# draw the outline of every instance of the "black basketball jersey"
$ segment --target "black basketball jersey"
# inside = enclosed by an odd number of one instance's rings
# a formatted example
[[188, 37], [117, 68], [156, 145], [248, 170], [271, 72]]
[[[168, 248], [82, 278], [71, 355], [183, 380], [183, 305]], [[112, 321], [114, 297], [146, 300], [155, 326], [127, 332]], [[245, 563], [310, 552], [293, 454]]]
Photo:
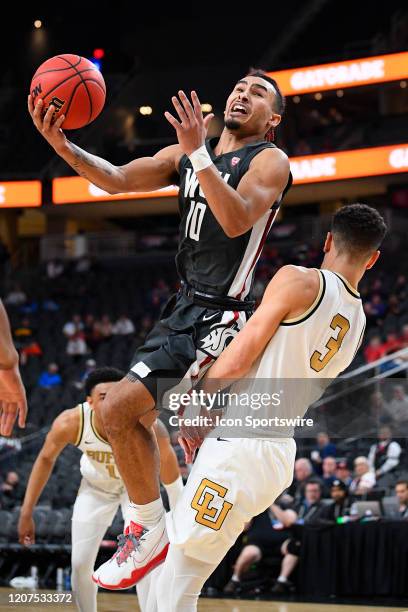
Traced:
[[[176, 266], [181, 279], [198, 290], [219, 296], [228, 296], [243, 300], [249, 296], [255, 267], [268, 233], [276, 216], [281, 201], [293, 181], [290, 174], [287, 186], [277, 201], [271, 203], [271, 207], [245, 234], [232, 238], [227, 236], [213, 214], [207, 203], [188, 156], [184, 155], [179, 163], [179, 210], [181, 215], [179, 248], [176, 257]], [[264, 149], [276, 146], [266, 141], [249, 144], [235, 151], [216, 156], [214, 150], [219, 138], [206, 140], [206, 146], [213, 162], [222, 177], [232, 188], [237, 189], [239, 182], [248, 169], [252, 159]]]

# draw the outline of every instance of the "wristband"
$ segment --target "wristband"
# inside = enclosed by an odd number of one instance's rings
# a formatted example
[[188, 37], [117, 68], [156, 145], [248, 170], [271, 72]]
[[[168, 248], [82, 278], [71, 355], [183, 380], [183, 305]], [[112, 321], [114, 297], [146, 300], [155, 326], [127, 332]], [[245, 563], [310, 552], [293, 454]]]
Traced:
[[193, 167], [194, 172], [196, 173], [209, 167], [213, 163], [209, 154], [206, 148], [205, 144], [204, 144], [189, 155], [189, 158]]

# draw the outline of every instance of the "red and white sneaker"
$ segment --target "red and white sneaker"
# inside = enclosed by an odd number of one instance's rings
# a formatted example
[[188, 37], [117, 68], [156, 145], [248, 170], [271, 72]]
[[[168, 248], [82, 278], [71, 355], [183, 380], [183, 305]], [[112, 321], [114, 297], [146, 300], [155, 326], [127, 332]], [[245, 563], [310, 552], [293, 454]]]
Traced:
[[113, 557], [98, 568], [93, 574], [92, 579], [104, 588], [112, 590], [126, 589], [132, 587], [148, 573], [165, 560], [169, 545], [164, 514], [159, 523], [153, 528], [149, 530], [140, 525], [133, 522], [126, 528], [125, 533], [118, 536], [118, 548]]

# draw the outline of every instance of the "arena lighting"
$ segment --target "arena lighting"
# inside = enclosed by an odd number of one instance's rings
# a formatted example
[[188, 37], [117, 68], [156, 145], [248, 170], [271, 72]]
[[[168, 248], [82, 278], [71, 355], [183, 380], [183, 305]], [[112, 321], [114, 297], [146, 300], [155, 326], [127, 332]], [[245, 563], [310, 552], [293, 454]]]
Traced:
[[336, 95], [338, 95], [336, 96], [340, 98], [344, 96], [344, 91], [342, 90], [337, 90]]
[[[301, 156], [290, 158], [290, 163], [295, 185], [307, 184], [400, 173], [408, 173], [408, 143], [397, 145], [360, 149], [313, 155]], [[54, 179], [52, 183], [52, 200], [54, 204], [80, 203], [96, 201], [108, 201], [177, 196], [178, 188], [173, 186], [151, 192], [139, 193], [129, 193], [111, 195], [95, 186], [85, 179], [79, 177], [66, 177]]]
[[293, 97], [293, 102], [297, 104], [300, 102], [300, 96], [297, 96], [297, 95]]
[[92, 63], [97, 69], [97, 70], [101, 71], [102, 66], [100, 61], [94, 58], [90, 59], [90, 60]]
[[100, 48], [96, 48], [93, 52], [93, 56], [96, 60], [100, 60], [104, 58], [105, 54], [105, 53], [104, 49]]
[[34, 21], [34, 26], [37, 30], [38, 29], [42, 27], [42, 21], [38, 19]]
[[306, 93], [367, 85], [404, 79], [408, 78], [408, 51], [404, 52], [332, 63], [278, 71], [268, 72], [268, 75], [277, 81], [283, 94], [287, 96]]
[[0, 182], [0, 208], [29, 207], [36, 207], [41, 206], [42, 200], [42, 186], [41, 181], [20, 181]]
[[321, 93], [319, 92], [315, 94], [314, 97], [316, 100], [320, 101], [322, 98], [323, 97]]
[[400, 87], [403, 89], [405, 89], [407, 86], [407, 81], [403, 80], [405, 81], [401, 81], [400, 83]]
[[212, 105], [209, 103], [204, 103], [201, 105], [201, 109], [203, 113], [210, 113], [213, 109]]
[[141, 106], [139, 109], [140, 114], [144, 116], [147, 116], [152, 114], [153, 112], [153, 110], [151, 106]]

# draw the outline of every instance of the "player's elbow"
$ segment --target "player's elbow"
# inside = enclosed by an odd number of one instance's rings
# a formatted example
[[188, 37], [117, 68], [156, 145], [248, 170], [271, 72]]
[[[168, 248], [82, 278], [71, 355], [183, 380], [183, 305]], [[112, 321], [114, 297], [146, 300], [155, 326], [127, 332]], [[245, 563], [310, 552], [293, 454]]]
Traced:
[[56, 457], [52, 454], [46, 451], [42, 451], [38, 456], [37, 460], [40, 465], [45, 468], [48, 468], [53, 466], [56, 460]]
[[122, 166], [116, 166], [112, 181], [110, 183], [105, 189], [110, 195], [114, 195], [118, 194], [125, 193], [132, 191], [137, 191], [137, 186], [133, 184], [131, 186], [126, 168]]
[[235, 238], [244, 234], [248, 231], [249, 227], [248, 223], [239, 219], [234, 220], [230, 220], [223, 225], [223, 230], [228, 238]]
[[252, 363], [246, 356], [237, 355], [231, 363], [230, 368], [230, 374], [229, 378], [232, 380], [242, 379], [249, 371], [251, 369]]

